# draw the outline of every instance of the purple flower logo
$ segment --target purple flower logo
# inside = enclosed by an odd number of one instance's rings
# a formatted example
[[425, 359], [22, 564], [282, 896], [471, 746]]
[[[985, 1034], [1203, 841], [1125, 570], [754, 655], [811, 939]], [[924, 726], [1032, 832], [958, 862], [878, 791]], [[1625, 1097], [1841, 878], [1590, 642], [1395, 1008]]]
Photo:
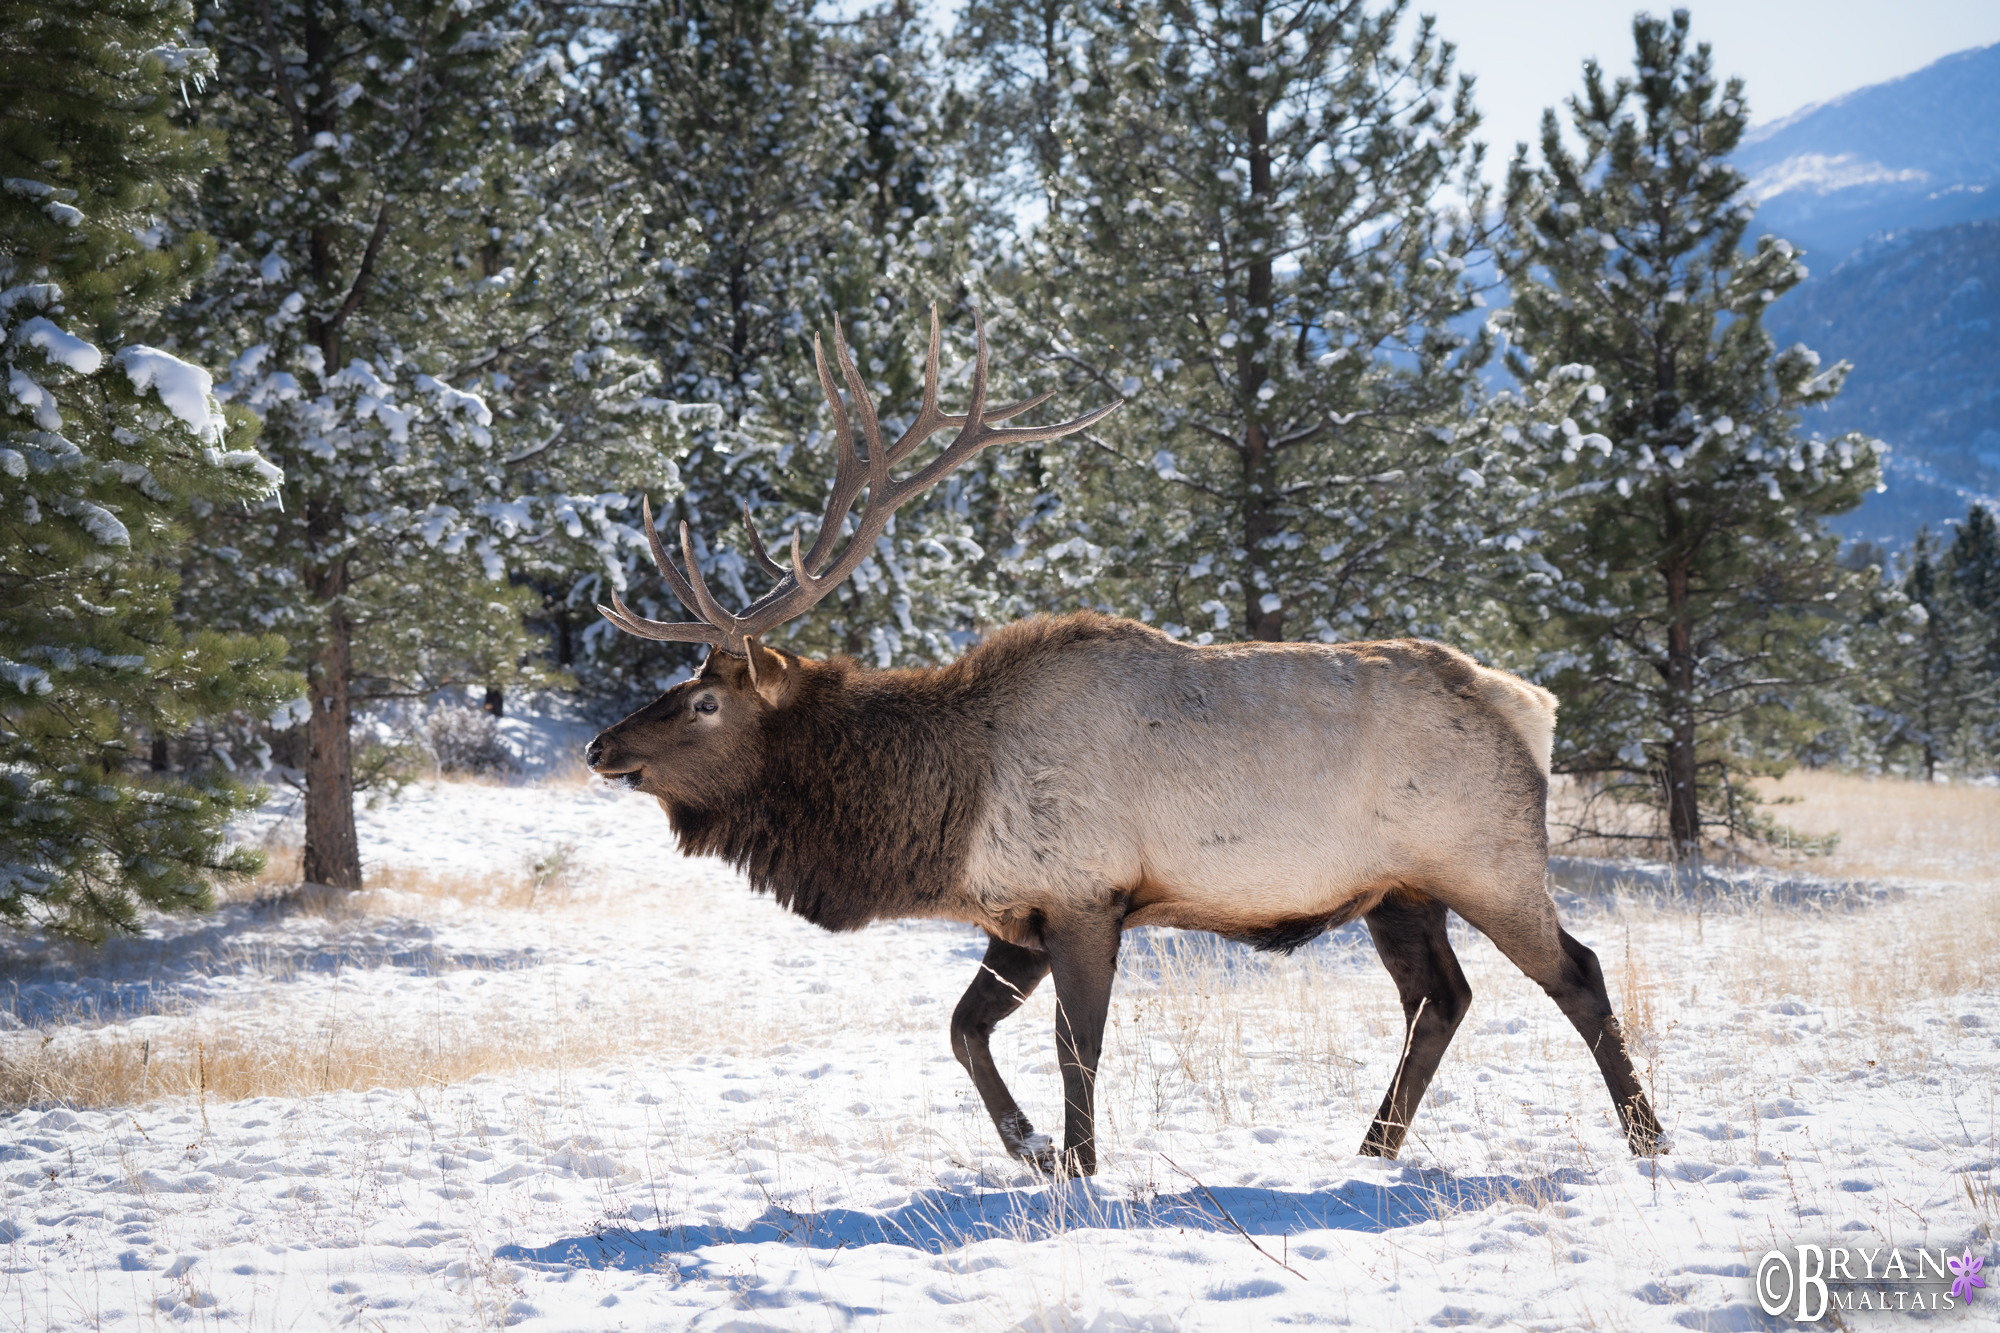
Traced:
[[1951, 1296], [1971, 1301], [1973, 1288], [1983, 1288], [1987, 1285], [1980, 1274], [1985, 1258], [1972, 1256], [1968, 1247], [1960, 1258], [1947, 1258], [1949, 1269], [1955, 1276], [1949, 1290]]

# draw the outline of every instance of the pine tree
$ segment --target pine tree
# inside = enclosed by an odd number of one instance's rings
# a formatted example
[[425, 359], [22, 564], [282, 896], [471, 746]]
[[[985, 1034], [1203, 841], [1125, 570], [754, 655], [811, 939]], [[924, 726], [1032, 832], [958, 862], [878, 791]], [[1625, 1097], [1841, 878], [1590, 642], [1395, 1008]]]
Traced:
[[1975, 503], [1958, 525], [1941, 563], [1954, 619], [1957, 657], [1963, 664], [1962, 720], [1956, 751], [1968, 768], [1991, 770], [2000, 760], [2000, 528], [1989, 509]]
[[[836, 26], [819, 22], [803, 0], [678, 0], [610, 16], [593, 5], [573, 21], [602, 35], [602, 48], [581, 71], [597, 153], [646, 189], [657, 286], [630, 321], [665, 370], [668, 393], [718, 409], [653, 497], [668, 535], [686, 521], [703, 576], [740, 605], [768, 586], [742, 528], [745, 512], [774, 545], [800, 525], [811, 538], [831, 476], [832, 444], [811, 345], [840, 321], [890, 431], [918, 403], [926, 305], [942, 298], [955, 352], [969, 345], [970, 321], [953, 276], [970, 266], [952, 181], [937, 60], [908, 6], [889, 6]], [[971, 468], [899, 516], [880, 553], [810, 618], [787, 626], [787, 643], [796, 649], [844, 651], [885, 664], [950, 656], [994, 600], [980, 585], [982, 556], [963, 508], [984, 474]], [[681, 612], [633, 553], [641, 614], [679, 618]], [[601, 624], [582, 637], [612, 661], [635, 648]], [[591, 573], [564, 596], [568, 603], [602, 600], [603, 577]]]
[[176, 628], [174, 567], [191, 507], [249, 502], [270, 494], [278, 473], [247, 446], [250, 431], [223, 418], [205, 371], [126, 336], [208, 260], [209, 240], [162, 225], [170, 202], [209, 158], [213, 146], [169, 117], [175, 98], [211, 66], [206, 49], [184, 45], [192, 17], [184, 5], [137, 0], [0, 5], [0, 361], [8, 386], [0, 430], [0, 919], [89, 937], [138, 928], [140, 904], [167, 911], [208, 908], [214, 882], [254, 871], [262, 858], [227, 842], [226, 821], [258, 798], [217, 767], [183, 777], [140, 770], [144, 738], [176, 735], [193, 724], [283, 713], [301, 683], [278, 667], [283, 640]]
[[1638, 76], [1609, 82], [1595, 61], [1585, 64], [1583, 93], [1566, 104], [1582, 152], [1571, 151], [1554, 111], [1544, 114], [1539, 168], [1522, 145], [1509, 173], [1504, 271], [1514, 290], [1509, 363], [1521, 376], [1560, 363], [1591, 366], [1603, 397], [1590, 419], [1602, 432], [1594, 449], [1567, 435], [1545, 440], [1556, 477], [1544, 548], [1565, 577], [1560, 615], [1536, 631], [1542, 679], [1564, 699], [1556, 762], [1560, 771], [1613, 777], [1657, 794], [1675, 854], [1691, 854], [1744, 768], [1785, 759], [1805, 724], [1804, 695], [1839, 681], [1851, 663], [1841, 624], [1861, 580], [1837, 567], [1825, 517], [1851, 509], [1879, 481], [1874, 442], [1854, 435], [1828, 442], [1802, 432], [1795, 412], [1836, 395], [1847, 365], [1825, 366], [1802, 344], [1777, 351], [1760, 323], [1766, 307], [1807, 275], [1794, 247], [1771, 235], [1742, 250], [1753, 209], [1744, 178], [1727, 164], [1749, 116], [1740, 79], [1719, 87], [1707, 45], [1691, 45], [1687, 12], [1634, 20]]
[[[518, 634], [518, 606], [480, 586], [505, 583], [512, 564], [566, 566], [590, 557], [616, 571], [636, 538], [624, 497], [593, 485], [614, 464], [661, 464], [669, 405], [651, 393], [658, 372], [635, 354], [618, 320], [636, 284], [640, 208], [572, 165], [569, 131], [542, 116], [561, 104], [562, 43], [513, 27], [514, 7], [494, 2], [407, 0], [369, 7], [218, 0], [204, 10], [199, 29], [224, 55], [207, 116], [230, 136], [229, 164], [206, 178], [198, 215], [221, 244], [216, 273], [175, 316], [175, 337], [232, 370], [219, 390], [263, 418], [265, 447], [287, 472], [282, 495], [248, 515], [218, 512], [204, 529], [200, 568], [241, 570], [229, 594], [196, 608], [210, 623], [276, 626], [293, 636], [312, 698], [305, 748], [307, 880], [349, 888], [362, 882], [353, 818], [352, 716], [375, 671], [392, 662], [476, 661], [480, 647]], [[426, 619], [392, 591], [409, 582], [461, 595], [467, 615]]]
[[1135, 613], [1199, 637], [1339, 639], [1439, 631], [1523, 497], [1490, 417], [1471, 423], [1466, 401], [1484, 345], [1454, 327], [1481, 302], [1464, 273], [1483, 206], [1469, 82], [1453, 79], [1450, 48], [1421, 20], [1407, 55], [1391, 47], [1405, 8], [1309, 0], [1219, 0], [1214, 3], [1069, 4], [1016, 10], [980, 4], [967, 11], [960, 39], [1003, 93], [1004, 128], [1042, 192], [1048, 215], [993, 284], [1011, 297], [1001, 312], [1031, 329], [1052, 364], [1131, 402], [1098, 430], [1020, 461], [1016, 567], [1060, 598]]
[[1959, 609], [1940, 564], [1939, 542], [1927, 527], [1920, 527], [1910, 547], [1900, 556], [1900, 597], [1882, 608], [1874, 620], [1890, 633], [1885, 662], [1869, 676], [1882, 702], [1872, 710], [1879, 728], [1879, 747], [1887, 759], [1912, 751], [1926, 781], [1935, 781], [1939, 766], [1947, 760], [1964, 719], [1969, 674], [1955, 612]]

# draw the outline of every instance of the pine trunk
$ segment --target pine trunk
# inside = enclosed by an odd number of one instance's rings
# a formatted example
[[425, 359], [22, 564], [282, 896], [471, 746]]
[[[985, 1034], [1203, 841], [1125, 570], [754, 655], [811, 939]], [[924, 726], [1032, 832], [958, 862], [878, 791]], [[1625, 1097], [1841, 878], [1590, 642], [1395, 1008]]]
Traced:
[[1677, 859], [1698, 853], [1702, 829], [1698, 801], [1696, 734], [1694, 714], [1695, 664], [1688, 602], [1689, 570], [1685, 562], [1675, 561], [1666, 570], [1669, 614], [1667, 676], [1669, 732], [1665, 771], [1668, 824], [1673, 856]]
[[[320, 644], [308, 667], [308, 696], [313, 709], [307, 726], [305, 838], [302, 873], [305, 881], [346, 889], [361, 889], [362, 878], [354, 818], [349, 681], [351, 662], [351, 627], [347, 619], [345, 601], [347, 569], [343, 558], [324, 566], [308, 568], [306, 584], [326, 612]], [[308, 512], [308, 531], [323, 526], [313, 521], [325, 516]]]
[[[1258, 393], [1268, 379], [1268, 327], [1275, 287], [1270, 245], [1273, 226], [1266, 210], [1273, 195], [1267, 110], [1253, 92], [1246, 100], [1253, 233], [1260, 242], [1248, 266], [1247, 317], [1252, 323], [1241, 343], [1238, 369], [1247, 416], [1243, 453], [1245, 511], [1243, 537], [1251, 577], [1244, 581], [1246, 628], [1254, 641], [1283, 641], [1284, 607], [1263, 610], [1262, 600], [1267, 591], [1283, 595], [1273, 581], [1256, 577], [1268, 568], [1269, 554], [1262, 545], [1277, 527], [1275, 511], [1278, 502], [1275, 461], [1271, 453], [1269, 432]], [[1251, 17], [1245, 41], [1262, 43], [1262, 20]]]

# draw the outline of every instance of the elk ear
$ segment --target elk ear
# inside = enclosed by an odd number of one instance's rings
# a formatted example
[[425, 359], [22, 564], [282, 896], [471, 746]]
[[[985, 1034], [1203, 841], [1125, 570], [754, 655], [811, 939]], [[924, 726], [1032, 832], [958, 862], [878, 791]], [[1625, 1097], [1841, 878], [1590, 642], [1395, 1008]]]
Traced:
[[746, 640], [746, 652], [745, 661], [752, 686], [766, 703], [774, 707], [780, 706], [789, 695], [794, 681], [794, 672], [782, 654], [764, 647], [754, 637]]

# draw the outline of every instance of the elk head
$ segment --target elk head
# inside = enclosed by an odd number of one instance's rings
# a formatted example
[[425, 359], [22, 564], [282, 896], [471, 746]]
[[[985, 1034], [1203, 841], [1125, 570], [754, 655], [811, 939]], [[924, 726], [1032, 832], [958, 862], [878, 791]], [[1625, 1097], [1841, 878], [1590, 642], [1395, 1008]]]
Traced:
[[[989, 446], [1050, 440], [1085, 429], [1122, 404], [1119, 399], [1065, 423], [1035, 427], [997, 426], [1049, 400], [1051, 392], [995, 408], [986, 406], [988, 353], [982, 325], [975, 310], [975, 359], [967, 411], [948, 415], [937, 406], [941, 339], [937, 310], [933, 305], [922, 404], [916, 418], [893, 444], [884, 444], [874, 405], [835, 322], [835, 358], [854, 404], [852, 423], [817, 337], [813, 346], [817, 371], [831, 413], [837, 447], [834, 484], [816, 540], [802, 555], [798, 532], [793, 532], [787, 569], [772, 559], [745, 510], [745, 525], [755, 560], [777, 584], [738, 615], [718, 604], [697, 567], [686, 522], [678, 531], [686, 575], [676, 568], [653, 520], [648, 498], [641, 505], [651, 553], [667, 585], [696, 620], [667, 623], [639, 617], [615, 593], [600, 613], [627, 633], [656, 640], [708, 644], [709, 654], [699, 674], [594, 738], [585, 755], [593, 771], [656, 795], [666, 804], [717, 807], [760, 779], [762, 749], [757, 741], [766, 723], [798, 697], [804, 678], [822, 666], [759, 645], [758, 636], [804, 613], [846, 579], [872, 551], [895, 510]], [[931, 462], [899, 479], [890, 473], [930, 437], [949, 426], [959, 433]], [[844, 548], [834, 553], [851, 509], [864, 488], [867, 501]]]

